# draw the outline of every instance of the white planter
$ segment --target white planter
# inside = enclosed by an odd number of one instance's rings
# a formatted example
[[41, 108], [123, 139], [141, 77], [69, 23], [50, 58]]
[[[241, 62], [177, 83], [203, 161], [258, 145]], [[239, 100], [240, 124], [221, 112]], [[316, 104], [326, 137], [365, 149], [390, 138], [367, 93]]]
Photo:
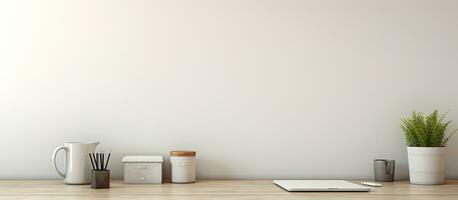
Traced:
[[408, 158], [410, 179], [410, 183], [415, 184], [424, 184], [428, 185], [439, 184], [444, 184], [444, 170], [445, 152], [445, 147], [407, 147], [408, 154]]

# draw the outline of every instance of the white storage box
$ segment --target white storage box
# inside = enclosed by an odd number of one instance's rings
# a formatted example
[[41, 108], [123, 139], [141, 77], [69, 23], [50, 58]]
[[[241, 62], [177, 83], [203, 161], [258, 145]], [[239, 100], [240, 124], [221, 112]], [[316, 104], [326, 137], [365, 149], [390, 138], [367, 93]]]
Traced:
[[162, 156], [126, 156], [121, 160], [124, 164], [124, 183], [162, 183], [162, 168], [163, 160]]

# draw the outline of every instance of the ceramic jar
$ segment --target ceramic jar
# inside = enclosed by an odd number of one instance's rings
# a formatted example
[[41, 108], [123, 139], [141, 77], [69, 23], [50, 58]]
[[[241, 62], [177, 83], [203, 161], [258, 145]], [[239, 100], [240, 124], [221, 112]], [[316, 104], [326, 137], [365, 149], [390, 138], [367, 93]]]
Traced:
[[171, 169], [171, 182], [174, 183], [192, 183], [196, 182], [196, 152], [194, 151], [171, 151], [170, 153]]

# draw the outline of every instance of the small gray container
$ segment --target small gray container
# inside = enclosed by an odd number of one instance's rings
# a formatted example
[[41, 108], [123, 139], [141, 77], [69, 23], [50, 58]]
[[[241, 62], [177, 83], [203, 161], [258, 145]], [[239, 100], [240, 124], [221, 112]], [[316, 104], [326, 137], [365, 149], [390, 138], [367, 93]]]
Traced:
[[91, 188], [96, 189], [110, 188], [110, 170], [93, 170], [95, 169], [91, 170]]
[[374, 180], [380, 182], [390, 182], [394, 181], [395, 167], [395, 160], [379, 159], [375, 159], [374, 162]]

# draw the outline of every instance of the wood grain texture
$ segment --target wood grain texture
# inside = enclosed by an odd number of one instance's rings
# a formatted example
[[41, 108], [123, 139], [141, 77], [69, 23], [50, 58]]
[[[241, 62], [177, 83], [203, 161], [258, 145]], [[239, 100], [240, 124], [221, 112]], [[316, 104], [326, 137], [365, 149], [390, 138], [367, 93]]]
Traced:
[[377, 188], [370, 192], [300, 192], [290, 193], [274, 185], [271, 180], [203, 180], [193, 184], [172, 184], [168, 183], [155, 185], [123, 184], [122, 180], [112, 180], [111, 189], [91, 189], [89, 185], [65, 185], [62, 181], [52, 180], [2, 180], [0, 183], [0, 199], [45, 199], [49, 200], [58, 199], [72, 199], [77, 200], [84, 199], [128, 199], [132, 200], [141, 199], [179, 199], [190, 200], [213, 199], [273, 199], [285, 199], [289, 200], [302, 199], [338, 199], [342, 200], [369, 199], [379, 200], [382, 199], [405, 199], [426, 200], [430, 199], [441, 200], [458, 199], [458, 180], [448, 180], [445, 185], [433, 186], [412, 185], [405, 181], [401, 182], [385, 183], [383, 187]]

